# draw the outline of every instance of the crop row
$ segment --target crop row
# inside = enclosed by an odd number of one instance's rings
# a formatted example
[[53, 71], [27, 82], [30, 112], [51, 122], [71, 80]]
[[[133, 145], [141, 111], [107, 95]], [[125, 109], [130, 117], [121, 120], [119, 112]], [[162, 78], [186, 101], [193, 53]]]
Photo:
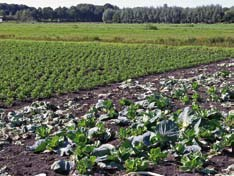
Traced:
[[234, 49], [230, 48], [215, 48], [191, 46], [181, 47], [173, 47], [153, 45], [133, 44], [110, 44], [90, 43], [46, 42], [20, 41], [11, 40], [7, 41], [0, 41], [0, 101], [10, 105], [16, 100], [22, 100], [38, 98], [45, 98], [54, 94], [58, 94], [77, 91], [83, 89], [118, 81], [149, 74], [162, 72], [185, 67], [189, 67], [200, 64], [220, 60], [227, 58], [234, 57]]
[[[123, 93], [118, 103], [109, 98], [94, 100], [96, 104], [89, 104], [90, 109], [85, 111], [79, 101], [71, 101], [60, 106], [47, 102], [35, 102], [18, 110], [9, 112], [0, 109], [0, 138], [10, 140], [14, 143], [20, 144], [24, 140], [36, 135], [34, 144], [25, 146], [26, 152], [33, 152], [39, 156], [43, 153], [49, 153], [56, 156], [56, 161], [51, 165], [51, 169], [57, 173], [75, 175], [124, 175], [124, 173], [142, 171], [155, 171], [165, 175], [165, 169], [176, 167], [176, 172], [185, 173], [180, 175], [190, 175], [191, 171], [195, 175], [229, 175], [228, 169], [221, 170], [220, 164], [222, 160], [221, 168], [226, 168], [228, 163], [232, 163], [232, 157], [234, 142], [234, 115], [230, 105], [234, 97], [234, 88], [231, 81], [233, 74], [232, 70], [233, 62], [219, 65], [222, 70], [211, 74], [201, 73], [192, 77], [180, 79], [172, 77], [161, 79], [159, 86], [151, 82], [141, 84], [139, 81], [128, 80], [117, 86], [122, 92], [131, 90], [141, 90], [135, 94], [137, 100], [126, 99]], [[77, 116], [70, 113], [75, 111], [83, 109], [83, 116]], [[224, 161], [220, 158], [226, 157]], [[204, 68], [207, 72], [209, 69]]]

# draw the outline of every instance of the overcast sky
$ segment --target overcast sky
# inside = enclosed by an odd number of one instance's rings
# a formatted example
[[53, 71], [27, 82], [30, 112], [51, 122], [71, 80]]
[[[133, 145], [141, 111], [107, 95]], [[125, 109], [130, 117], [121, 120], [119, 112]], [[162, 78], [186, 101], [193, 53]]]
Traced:
[[215, 4], [219, 4], [223, 6], [224, 7], [229, 7], [234, 6], [234, 0], [0, 0], [0, 3], [7, 3], [12, 4], [10, 3], [20, 4], [24, 4], [29, 6], [38, 7], [47, 7], [49, 6], [55, 8], [60, 6], [64, 6], [69, 7], [73, 5], [76, 5], [80, 3], [89, 3], [97, 5], [102, 5], [106, 3], [110, 3], [116, 5], [120, 7], [126, 7], [147, 6], [161, 6], [166, 3], [170, 6], [194, 7], [197, 6]]

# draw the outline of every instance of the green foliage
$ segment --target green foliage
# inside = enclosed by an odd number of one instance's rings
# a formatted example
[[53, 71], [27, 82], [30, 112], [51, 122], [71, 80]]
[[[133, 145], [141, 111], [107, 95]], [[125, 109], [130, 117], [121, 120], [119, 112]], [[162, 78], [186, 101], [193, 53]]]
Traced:
[[129, 138], [130, 132], [129, 130], [124, 128], [120, 128], [119, 133], [119, 138], [122, 140], [126, 139], [128, 136]]
[[185, 103], [185, 105], [189, 103], [190, 99], [189, 99], [188, 95], [184, 95], [186, 96], [183, 96], [181, 100], [183, 103], [184, 105]]
[[118, 151], [118, 155], [121, 159], [121, 160], [125, 161], [125, 160], [129, 159], [129, 158], [133, 152], [132, 146], [128, 141], [124, 141], [120, 147], [119, 147]]
[[78, 159], [82, 159], [83, 157], [88, 156], [92, 153], [95, 147], [96, 146], [90, 145], [77, 145], [77, 146], [74, 152], [75, 156], [77, 156]]
[[102, 17], [103, 22], [107, 23], [111, 23], [115, 12], [115, 10], [111, 9], [110, 10], [109, 8], [105, 10]]
[[160, 109], [164, 109], [170, 105], [170, 102], [168, 98], [162, 95], [158, 94], [154, 94], [153, 96], [148, 97], [148, 100], [150, 103], [155, 102], [157, 107]]
[[227, 134], [225, 135], [224, 135], [220, 141], [217, 141], [211, 145], [211, 153], [214, 154], [221, 154], [219, 153], [223, 151], [225, 147], [231, 147], [233, 152], [234, 146], [233, 148], [234, 144], [234, 134]]
[[182, 143], [177, 143], [174, 148], [177, 154], [179, 155], [183, 155], [185, 150], [185, 145]]
[[85, 133], [78, 132], [74, 133], [72, 132], [66, 135], [72, 140], [72, 141], [78, 145], [82, 145], [82, 146], [86, 144], [88, 142], [87, 135], [83, 134]]
[[199, 87], [199, 83], [195, 81], [195, 82], [192, 83], [192, 86], [193, 90], [197, 91]]
[[226, 147], [232, 147], [233, 150], [234, 146], [234, 134], [229, 134], [223, 137], [225, 138], [223, 140]]
[[119, 103], [121, 106], [129, 106], [134, 103], [131, 102], [131, 101], [125, 98], [124, 98], [120, 100]]
[[90, 128], [95, 127], [96, 123], [95, 117], [91, 117], [93, 118], [82, 119], [79, 121], [78, 126], [79, 127]]
[[219, 74], [220, 75], [225, 78], [229, 76], [230, 75], [230, 71], [224, 70], [222, 71], [220, 71]]
[[146, 30], [158, 30], [160, 29], [156, 26], [151, 24], [147, 24], [145, 27]]
[[56, 148], [57, 146], [58, 148], [58, 146], [60, 142], [59, 143], [60, 137], [58, 136], [53, 136], [49, 141], [47, 147], [47, 149], [52, 150]]
[[82, 159], [77, 162], [77, 169], [80, 174], [86, 174], [91, 171], [91, 170], [95, 164], [96, 158], [95, 156], [89, 156], [91, 157], [87, 157]]
[[108, 111], [108, 115], [110, 118], [114, 118], [118, 117], [118, 112], [114, 109], [112, 109]]
[[110, 100], [105, 100], [103, 103], [103, 108], [107, 110], [110, 110], [114, 108], [113, 102]]
[[162, 152], [160, 148], [158, 147], [159, 148], [154, 148], [150, 150], [149, 155], [149, 159], [156, 164], [158, 164], [158, 162], [166, 158], [168, 154], [166, 152]]
[[[187, 67], [219, 60], [233, 56], [234, 50], [231, 48], [214, 48], [189, 46], [185, 47], [174, 47], [154, 45], [146, 45], [136, 44], [132, 45], [126, 44], [84, 43], [54, 42], [15, 41], [6, 40], [8, 41], [0, 41], [0, 67], [1, 73], [0, 80], [1, 84], [0, 93], [0, 101], [4, 102], [9, 105], [13, 104], [15, 100], [23, 100], [35, 98], [41, 98], [50, 97], [51, 95], [77, 91], [81, 89], [86, 89], [113, 82], [124, 80], [135, 77]], [[160, 95], [155, 95], [150, 98], [150, 102], [155, 102], [159, 108], [164, 109], [169, 105], [168, 98]], [[104, 103], [107, 110], [113, 109], [113, 103], [108, 100]], [[111, 111], [109, 116], [116, 117], [115, 111]], [[122, 103], [128, 105], [132, 103], [123, 100]], [[134, 113], [129, 117], [134, 119]], [[163, 61], [158, 58], [163, 58]], [[212, 91], [209, 92], [213, 95]]]
[[130, 159], [126, 160], [124, 166], [128, 172], [137, 171], [143, 171], [147, 169], [149, 164], [149, 162], [141, 158], [136, 158], [134, 159]]
[[203, 165], [205, 160], [201, 153], [200, 152], [196, 152], [194, 153], [190, 153], [192, 154], [185, 155], [181, 158], [181, 162], [182, 164], [181, 169], [185, 171], [189, 171], [193, 172], [202, 168]]
[[184, 142], [185, 143], [189, 145], [192, 145], [193, 144], [193, 140], [196, 139], [197, 136], [195, 130], [193, 129], [187, 129], [186, 131], [182, 133], [182, 138]]
[[225, 124], [229, 127], [233, 129], [234, 127], [234, 113], [230, 114], [229, 114], [227, 118], [225, 120]]
[[216, 87], [214, 86], [213, 86], [209, 88], [207, 92], [210, 97], [212, 101], [216, 101], [219, 100], [219, 96], [218, 96]]
[[108, 114], [109, 118], [116, 118], [118, 115], [118, 113], [115, 109], [113, 102], [110, 100], [105, 100], [103, 103], [103, 107], [104, 111]]
[[139, 105], [138, 105], [133, 104], [129, 106], [128, 110], [127, 117], [132, 120], [136, 118], [135, 117], [137, 116], [137, 110], [139, 109]]
[[177, 124], [171, 120], [165, 120], [161, 121], [156, 127], [156, 130], [154, 131], [158, 134], [156, 136], [160, 142], [161, 145], [172, 143], [176, 141], [178, 137], [179, 133], [179, 129]]
[[186, 91], [183, 89], [178, 89], [177, 91], [176, 89], [174, 93], [173, 91], [173, 98], [180, 99], [185, 95]]
[[[93, 157], [96, 155], [95, 150], [103, 144], [107, 144], [107, 140], [104, 140], [104, 136], [107, 135], [107, 131], [106, 122], [99, 122], [95, 117], [104, 111], [107, 112], [114, 110], [118, 113], [114, 108], [113, 102], [108, 100], [103, 103], [103, 108], [95, 109], [95, 108], [88, 112], [91, 117], [86, 119], [80, 119], [77, 126], [69, 127], [65, 129], [59, 134], [46, 136], [45, 141], [40, 144], [34, 152], [39, 153], [48, 150], [52, 151], [55, 149], [59, 149], [60, 145], [68, 139], [76, 144], [72, 152], [77, 163], [77, 169], [80, 174], [93, 174], [94, 169], [106, 166], [115, 168], [117, 171], [124, 168], [129, 172], [149, 170], [152, 164], [160, 164], [169, 155], [174, 155], [177, 162], [181, 163], [181, 169], [186, 172], [200, 172], [207, 163], [205, 156], [213, 156], [221, 153], [224, 149], [233, 147], [234, 143], [234, 136], [231, 131], [233, 117], [231, 113], [225, 119], [223, 114], [217, 111], [203, 109], [197, 104], [198, 102], [193, 103], [193, 110], [188, 107], [178, 111], [165, 113], [172, 106], [160, 106], [165, 107], [165, 111], [148, 109], [146, 113], [136, 113], [142, 107], [133, 103], [129, 103], [124, 100], [122, 105], [123, 107], [127, 106], [128, 115], [132, 120], [132, 124], [126, 128], [120, 128], [115, 138], [119, 140], [119, 145], [107, 152], [105, 147], [103, 156]], [[146, 125], [140, 121], [143, 115], [150, 117], [150, 125]], [[157, 102], [159, 98], [169, 100], [163, 96], [154, 96], [149, 97], [148, 101]], [[87, 136], [88, 130], [96, 126], [98, 130], [94, 132], [91, 137]], [[42, 128], [40, 133], [45, 134], [45, 128]], [[160, 114], [157, 118], [153, 119], [158, 113]], [[151, 134], [149, 137], [147, 131]]]
[[36, 153], [40, 153], [46, 150], [48, 143], [47, 139], [46, 141], [43, 142], [38, 146], [37, 147], [34, 151]]
[[40, 127], [39, 126], [36, 130], [36, 134], [39, 136], [41, 137], [39, 138], [45, 138], [50, 134], [51, 130], [45, 125]]
[[[148, 107], [144, 105], [124, 99], [120, 100], [121, 110], [117, 109], [111, 100], [100, 101], [87, 112], [83, 119], [77, 119], [76, 125], [66, 127], [58, 134], [50, 134], [50, 130], [45, 126], [38, 128], [36, 132], [39, 137], [46, 139], [33, 152], [38, 153], [48, 150], [52, 152], [59, 151], [62, 153], [64, 145], [70, 143], [68, 150], [77, 163], [77, 169], [80, 174], [92, 175], [99, 169], [111, 169], [114, 171], [121, 171], [125, 168], [128, 172], [137, 171], [150, 170], [152, 166], [159, 164], [165, 164], [165, 158], [175, 156], [175, 162], [181, 165], [181, 169], [187, 172], [205, 172], [203, 167], [210, 164], [210, 158], [221, 153], [226, 149], [233, 148], [234, 142], [234, 135], [232, 134], [233, 124], [233, 115], [231, 110], [228, 115], [213, 109], [203, 109], [199, 100], [204, 100], [204, 91], [200, 94], [198, 90], [203, 90], [210, 85], [209, 78], [214, 78], [221, 82], [231, 78], [224, 73], [224, 75], [215, 74], [211, 77], [203, 75], [194, 78], [195, 82], [189, 79], [183, 81], [171, 78], [161, 82], [161, 90], [167, 88], [169, 92], [159, 94], [155, 94], [144, 99], [144, 102], [151, 103]], [[222, 94], [230, 93], [229, 83], [224, 87], [220, 87], [216, 85], [209, 87], [207, 93], [212, 97]], [[179, 110], [172, 101], [177, 101], [182, 99], [187, 96], [190, 100], [185, 102], [189, 105], [185, 108]], [[12, 127], [16, 127], [20, 126], [22, 114], [18, 115], [15, 112], [10, 119], [12, 120]], [[41, 103], [34, 103], [32, 106], [34, 110], [29, 114], [24, 114], [31, 116], [40, 114]], [[57, 107], [50, 105], [46, 105], [47, 110], [57, 111]], [[207, 99], [206, 104], [215, 101], [219, 101], [219, 99]], [[101, 121], [100, 118], [103, 114], [103, 120], [108, 116], [114, 119], [109, 119]], [[123, 117], [123, 123], [118, 123], [122, 119], [118, 118], [119, 113]], [[118, 125], [112, 129], [109, 130], [110, 125]], [[124, 128], [120, 128], [127, 120]], [[120, 129], [115, 131], [113, 129]]]
[[[216, 24], [212, 25], [202, 24], [178, 24], [174, 25], [170, 24], [157, 24], [157, 28], [161, 30], [145, 30], [146, 24], [111, 24], [89, 23], [81, 23], [77, 24], [71, 23], [57, 23], [56, 25], [48, 23], [36, 23], [32, 24], [20, 23], [3, 23], [0, 27], [1, 34], [0, 39], [18, 39], [33, 40], [56, 41], [96, 41], [98, 36], [99, 41], [109, 42], [146, 43], [156, 44], [177, 45], [201, 45], [205, 46], [209, 45], [214, 46], [226, 46], [233, 47], [234, 45], [233, 32], [234, 24]], [[117, 15], [114, 15], [116, 22], [120, 22], [120, 18], [121, 14], [115, 13]], [[217, 35], [220, 38], [217, 40]], [[192, 27], [192, 33], [191, 30], [191, 25]]]
[[200, 100], [200, 95], [198, 93], [194, 93], [192, 96], [193, 102], [199, 102]]

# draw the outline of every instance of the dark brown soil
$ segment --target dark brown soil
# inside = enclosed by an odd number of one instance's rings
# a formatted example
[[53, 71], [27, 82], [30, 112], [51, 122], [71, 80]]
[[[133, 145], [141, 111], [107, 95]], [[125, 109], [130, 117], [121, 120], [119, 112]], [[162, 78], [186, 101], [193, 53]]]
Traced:
[[48, 153], [44, 154], [36, 154], [32, 152], [28, 151], [26, 151], [26, 146], [28, 145], [32, 145], [34, 142], [34, 138], [30, 138], [32, 139], [28, 139], [25, 141], [25, 145], [21, 146], [17, 145], [9, 145], [4, 147], [4, 150], [0, 151], [0, 168], [3, 166], [7, 166], [6, 172], [15, 176], [33, 176], [42, 173], [48, 174], [46, 175], [51, 176], [61, 176], [53, 171], [49, 169], [52, 164], [56, 160], [61, 158], [57, 155], [52, 154]]
[[[25, 150], [26, 146], [35, 142], [33, 137], [24, 141], [22, 146], [20, 146], [11, 144], [3, 146], [3, 150], [0, 150], [0, 168], [7, 165], [7, 172], [12, 175], [17, 176], [28, 176], [35, 175], [41, 173], [45, 173], [49, 176], [54, 176], [59, 175], [50, 170], [50, 166], [55, 160], [59, 159], [59, 156], [54, 154], [36, 154], [29, 152]], [[47, 99], [43, 99], [43, 101], [48, 101], [56, 105], [62, 106], [70, 100], [76, 101], [83, 105], [83, 108], [80, 110], [74, 110], [70, 112], [77, 116], [81, 116], [89, 109], [91, 105], [96, 103], [100, 99], [99, 95], [109, 93], [108, 99], [112, 99], [116, 105], [121, 98], [125, 97], [129, 99], [136, 100], [135, 94], [143, 91], [140, 89], [118, 89], [119, 84], [111, 84], [111, 85], [100, 87], [90, 90], [83, 90], [76, 93], [71, 93], [63, 95], [57, 96]], [[218, 66], [218, 64], [223, 63], [230, 63], [234, 60], [226, 60], [224, 61], [207, 65], [202, 65], [192, 68], [186, 69], [182, 69], [165, 73], [147, 76], [136, 79], [141, 83], [153, 82], [158, 89], [159, 87], [159, 80], [162, 78], [166, 78], [169, 76], [174, 76], [177, 78], [186, 78], [196, 76], [201, 73], [212, 74], [220, 70], [224, 69]], [[176, 175], [190, 176], [191, 175], [201, 175], [203, 174], [191, 173], [184, 173], [180, 172], [176, 163], [168, 161], [154, 168], [153, 172], [160, 174], [171, 176]], [[214, 157], [212, 160], [212, 165], [219, 171], [234, 163], [233, 155], [229, 154], [223, 154], [223, 155]], [[30, 101], [28, 102], [16, 102], [13, 107], [8, 107], [7, 111], [15, 110], [20, 108], [31, 103]], [[228, 111], [232, 108], [225, 108], [216, 104], [215, 106], [220, 110]], [[103, 175], [123, 175], [120, 173], [106, 173]], [[113, 145], [117, 145], [119, 141], [112, 141]], [[201, 106], [207, 107], [208, 105], [204, 102]], [[234, 68], [228, 68], [230, 71], [234, 71]], [[181, 104], [176, 104], [176, 106], [181, 107]]]

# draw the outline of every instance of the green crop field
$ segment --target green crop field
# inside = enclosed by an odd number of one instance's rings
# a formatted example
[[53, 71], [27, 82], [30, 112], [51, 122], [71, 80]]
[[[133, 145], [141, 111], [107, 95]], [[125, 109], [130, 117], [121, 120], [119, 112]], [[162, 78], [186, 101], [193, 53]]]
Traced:
[[0, 101], [6, 104], [11, 104], [16, 100], [22, 100], [38, 98], [45, 98], [55, 94], [71, 92], [119, 81], [131, 78], [185, 67], [189, 67], [200, 64], [234, 57], [234, 30], [233, 32], [234, 24], [215, 24], [211, 25], [203, 24], [112, 24], [90, 23], [59, 23], [55, 24], [37, 23], [2, 23], [0, 26], [0, 68], [1, 72], [0, 77]]
[[135, 43], [145, 43], [173, 45], [202, 45], [217, 46], [234, 47], [234, 24], [113, 24], [91, 23], [64, 23], [50, 24], [37, 23], [33, 24], [25, 23], [26, 24], [18, 23], [4, 23], [0, 25], [0, 39], [20, 39], [35, 40], [58, 41], [97, 41], [102, 42]]
[[234, 48], [227, 48], [196, 46], [164, 46], [148, 44], [118, 44], [87, 42], [80, 43], [78, 42], [45, 42], [6, 40], [0, 41], [0, 68], [1, 72], [0, 77], [0, 100], [10, 105], [15, 100], [22, 100], [34, 98], [44, 98], [56, 93], [63, 93], [75, 91], [86, 88], [90, 88], [95, 86], [123, 80], [134, 77], [186, 67], [190, 67], [196, 65], [224, 59], [234, 57]]
[[228, 175], [233, 162], [234, 130], [232, 105], [234, 94], [234, 88], [232, 83], [233, 73], [234, 45], [234, 24], [117, 24], [71, 23], [55, 24], [31, 23], [1, 23], [0, 28], [0, 171], [3, 175], [29, 175], [43, 173], [50, 175], [58, 174], [67, 175], [77, 174], [96, 175], [128, 175], [141, 173], [151, 175], [159, 174], [166, 175]]

